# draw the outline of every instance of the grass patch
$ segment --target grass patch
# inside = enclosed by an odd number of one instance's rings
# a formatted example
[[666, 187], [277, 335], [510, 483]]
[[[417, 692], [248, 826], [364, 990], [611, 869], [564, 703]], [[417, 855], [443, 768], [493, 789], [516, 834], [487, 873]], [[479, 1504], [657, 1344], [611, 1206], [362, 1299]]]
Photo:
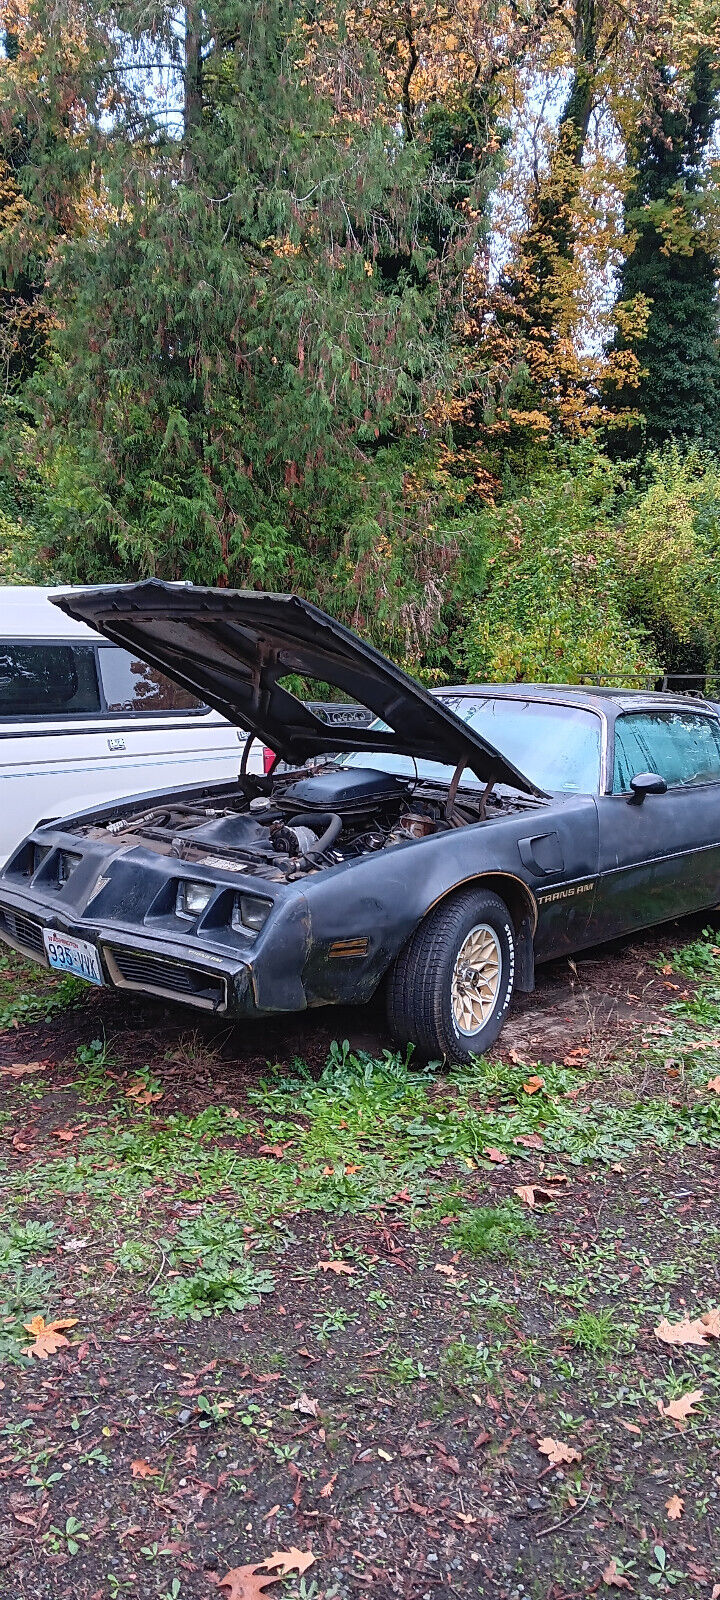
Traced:
[[450, 1230], [451, 1241], [472, 1258], [488, 1257], [492, 1259], [499, 1259], [511, 1256], [517, 1243], [521, 1240], [532, 1236], [537, 1231], [534, 1223], [521, 1210], [519, 1205], [508, 1200], [495, 1205], [478, 1206], [465, 1213]]

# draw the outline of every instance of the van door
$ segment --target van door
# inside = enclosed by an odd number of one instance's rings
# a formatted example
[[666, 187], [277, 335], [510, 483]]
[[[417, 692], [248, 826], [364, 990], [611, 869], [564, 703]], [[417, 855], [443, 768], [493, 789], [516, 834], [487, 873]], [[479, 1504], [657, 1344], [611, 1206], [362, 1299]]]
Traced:
[[119, 648], [85, 641], [37, 640], [0, 641], [0, 777], [3, 785], [0, 812], [0, 861], [41, 821], [135, 793], [148, 793], [193, 783], [232, 781], [237, 775], [246, 736], [143, 663], [136, 662]]

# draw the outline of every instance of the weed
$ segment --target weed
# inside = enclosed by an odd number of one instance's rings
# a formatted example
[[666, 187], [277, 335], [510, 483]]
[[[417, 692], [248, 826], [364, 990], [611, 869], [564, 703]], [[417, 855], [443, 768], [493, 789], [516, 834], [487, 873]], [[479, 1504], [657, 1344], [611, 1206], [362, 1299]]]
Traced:
[[213, 1271], [202, 1268], [191, 1276], [165, 1279], [152, 1290], [151, 1295], [161, 1316], [195, 1321], [227, 1311], [235, 1312], [260, 1303], [261, 1296], [274, 1291], [275, 1279], [269, 1271], [256, 1269], [246, 1261], [241, 1267], [218, 1267]]
[[597, 1313], [581, 1311], [574, 1322], [570, 1323], [565, 1330], [575, 1346], [589, 1354], [596, 1355], [610, 1354], [618, 1348], [622, 1337], [621, 1332], [616, 1325], [612, 1310], [606, 1309]]
[[515, 1245], [520, 1239], [529, 1237], [536, 1231], [535, 1226], [522, 1212], [516, 1203], [502, 1200], [497, 1206], [479, 1206], [466, 1212], [452, 1228], [450, 1234], [453, 1242], [469, 1255], [476, 1257], [488, 1256], [497, 1259], [511, 1255]]

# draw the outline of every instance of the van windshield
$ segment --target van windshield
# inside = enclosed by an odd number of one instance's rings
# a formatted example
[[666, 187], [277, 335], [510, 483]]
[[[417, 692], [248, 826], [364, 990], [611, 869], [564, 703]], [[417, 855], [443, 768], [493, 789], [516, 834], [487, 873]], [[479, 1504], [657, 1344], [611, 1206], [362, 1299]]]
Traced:
[[[448, 694], [437, 697], [456, 715], [475, 729], [537, 787], [547, 792], [598, 793], [600, 783], [601, 721], [595, 712], [571, 706], [528, 699], [493, 696], [474, 697]], [[442, 764], [394, 754], [357, 752], [340, 758], [343, 765], [373, 767], [399, 774], [448, 783], [453, 769]], [[471, 771], [463, 773], [462, 785], [479, 786], [479, 781]], [[371, 726], [381, 728], [385, 726], [378, 718]]]

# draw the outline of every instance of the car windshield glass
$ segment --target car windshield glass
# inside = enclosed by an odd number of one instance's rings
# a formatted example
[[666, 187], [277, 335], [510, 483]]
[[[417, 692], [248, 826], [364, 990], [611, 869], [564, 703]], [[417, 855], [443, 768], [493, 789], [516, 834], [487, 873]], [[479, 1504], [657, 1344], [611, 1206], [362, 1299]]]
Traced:
[[[441, 697], [443, 703], [462, 720], [468, 723], [540, 789], [553, 792], [598, 793], [600, 779], [601, 722], [597, 714], [580, 708], [528, 699], [493, 696], [474, 697], [448, 694]], [[400, 774], [445, 782], [451, 781], [452, 769], [441, 764], [398, 755], [357, 752], [341, 758], [344, 765], [372, 767]], [[473, 785], [480, 781], [468, 770], [463, 776], [462, 784]], [[385, 725], [378, 719], [371, 726], [380, 728]]]

